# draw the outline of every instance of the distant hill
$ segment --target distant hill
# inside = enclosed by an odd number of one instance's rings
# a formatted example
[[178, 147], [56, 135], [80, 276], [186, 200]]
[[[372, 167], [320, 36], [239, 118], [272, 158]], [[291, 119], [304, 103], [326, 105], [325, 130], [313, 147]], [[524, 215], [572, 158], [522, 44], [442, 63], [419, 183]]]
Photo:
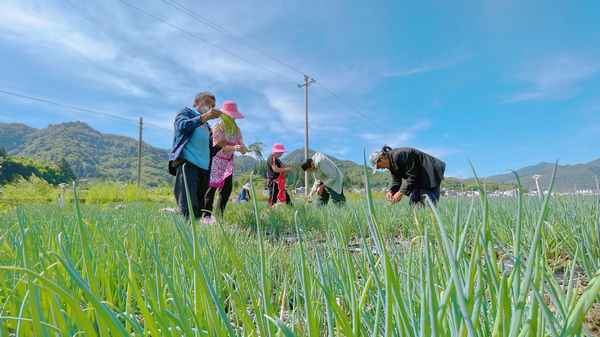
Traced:
[[[0, 123], [0, 144], [10, 156], [25, 157], [55, 165], [64, 157], [78, 178], [91, 178], [133, 181], [137, 175], [137, 140], [129, 137], [111, 134], [104, 134], [92, 128], [85, 123], [77, 121], [58, 124], [49, 124], [46, 128], [38, 129], [19, 123]], [[600, 177], [600, 159], [585, 164], [569, 165], [559, 165], [554, 190], [561, 192], [577, 189], [593, 189], [597, 185], [594, 176]], [[173, 178], [167, 172], [167, 162], [170, 149], [160, 149], [144, 143], [142, 158], [142, 180], [144, 185], [155, 186], [165, 182], [172, 183]], [[530, 190], [536, 188], [532, 175], [537, 174], [542, 176], [539, 180], [542, 189], [548, 187], [554, 164], [548, 163], [542, 163], [517, 170], [523, 186]], [[328, 156], [345, 174], [348, 186], [364, 187], [364, 175], [363, 166], [348, 160], [341, 160], [332, 156]], [[249, 172], [258, 165], [265, 165], [247, 154], [234, 157], [234, 176]], [[304, 148], [292, 151], [282, 158], [284, 164], [296, 167], [295, 177], [303, 177], [304, 173], [299, 169], [299, 165], [304, 156]], [[370, 177], [371, 186], [377, 189], [390, 186], [391, 178], [389, 172], [381, 171]], [[489, 176], [487, 181], [513, 185], [517, 182], [512, 173]], [[441, 186], [461, 184], [447, 179]], [[309, 156], [316, 152], [309, 149]], [[510, 185], [498, 187], [505, 188]]]
[[251, 170], [257, 165], [260, 163], [255, 159], [247, 154], [245, 155], [235, 155], [234, 158], [234, 168], [233, 172], [234, 176], [238, 175], [239, 174], [247, 172]]
[[[15, 135], [11, 137], [1, 137], [0, 146], [4, 146], [9, 155], [29, 158], [54, 164], [65, 158], [78, 178], [93, 178], [123, 180], [135, 180], [137, 176], [137, 162], [138, 142], [134, 138], [111, 134], [104, 134], [92, 128], [88, 124], [79, 121], [57, 124], [49, 124], [46, 128], [36, 129], [23, 124], [6, 124], [0, 123], [0, 130], [11, 130]], [[144, 142], [142, 156], [142, 180], [145, 185], [155, 186], [172, 180], [166, 169], [169, 150], [156, 148]]]
[[25, 124], [17, 123], [0, 123], [0, 146], [4, 147], [7, 153], [11, 152], [14, 149], [19, 145], [24, 143], [26, 136], [38, 130]]
[[[137, 179], [137, 163], [138, 141], [134, 138], [118, 135], [101, 133], [83, 122], [76, 121], [58, 124], [49, 124], [46, 128], [38, 129], [19, 123], [0, 123], [0, 147], [4, 147], [8, 155], [22, 157], [57, 165], [63, 157], [69, 164], [78, 179], [86, 178], [91, 179], [108, 179], [124, 181], [132, 181]], [[165, 182], [172, 183], [173, 178], [167, 171], [168, 156], [170, 149], [163, 149], [154, 147], [144, 142], [142, 154], [142, 181], [144, 185], [156, 186]], [[234, 157], [234, 174], [249, 171], [259, 162], [248, 155]]]
[[[553, 191], [561, 192], [565, 192], [578, 189], [597, 189], [595, 175], [600, 180], [600, 159], [598, 159], [584, 164], [568, 165], [558, 165]], [[542, 175], [538, 180], [541, 189], [547, 189], [554, 169], [554, 164], [545, 162], [515, 170], [519, 177], [521, 185], [530, 190], [536, 189], [536, 184], [533, 175]], [[510, 173], [491, 176], [487, 177], [487, 181], [512, 184], [516, 184], [516, 177], [511, 171]], [[486, 177], [478, 177], [481, 179]]]

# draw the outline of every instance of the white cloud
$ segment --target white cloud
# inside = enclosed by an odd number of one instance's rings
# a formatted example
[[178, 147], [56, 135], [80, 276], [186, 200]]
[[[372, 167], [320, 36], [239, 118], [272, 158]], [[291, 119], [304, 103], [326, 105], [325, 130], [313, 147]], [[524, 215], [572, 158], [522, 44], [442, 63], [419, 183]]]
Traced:
[[129, 80], [125, 78], [114, 77], [110, 78], [107, 78], [107, 82], [111, 82], [115, 85], [119, 92], [126, 94], [129, 96], [144, 97], [149, 96], [149, 93], [144, 90], [144, 89], [133, 83]]
[[406, 77], [422, 73], [428, 72], [439, 69], [443, 68], [459, 63], [462, 59], [457, 59], [449, 61], [439, 64], [427, 65], [423, 65], [415, 68], [403, 71], [392, 72], [386, 73], [382, 76], [387, 77]]
[[76, 53], [93, 60], [100, 61], [110, 61], [114, 59], [117, 53], [117, 49], [110, 43], [98, 41], [79, 32], [75, 32], [71, 33], [68, 33], [58, 40], [61, 43]]
[[422, 120], [418, 120], [417, 123], [409, 127], [409, 130], [412, 131], [417, 131], [424, 130], [430, 128], [432, 124], [431, 120], [427, 119], [420, 119]]
[[416, 120], [416, 123], [401, 131], [397, 131], [392, 129], [386, 128], [389, 132], [381, 131], [381, 133], [363, 133], [358, 135], [360, 137], [377, 147], [382, 147], [382, 140], [384, 140], [387, 145], [391, 147], [411, 147], [410, 143], [416, 139], [419, 131], [425, 130], [430, 128], [432, 124], [431, 120], [427, 119]]
[[600, 73], [600, 64], [596, 61], [592, 61], [576, 55], [562, 54], [548, 59], [544, 60], [513, 76], [515, 80], [532, 84], [533, 89], [528, 91], [514, 94], [503, 101], [503, 103], [524, 101], [531, 100], [559, 100], [572, 97], [579, 92], [578, 86], [585, 80], [593, 77]]
[[445, 157], [456, 154], [465, 152], [463, 149], [455, 147], [443, 146], [434, 146], [430, 147], [426, 147], [420, 148], [418, 149], [429, 154], [437, 158], [442, 159]]
[[334, 146], [330, 148], [328, 148], [326, 149], [328, 154], [335, 154], [344, 156], [350, 151], [354, 149], [350, 147], [342, 147]]
[[17, 43], [43, 49], [45, 54], [55, 58], [62, 54], [68, 57], [66, 50], [71, 51], [71, 56], [82, 56], [95, 61], [106, 60], [112, 60], [118, 52], [115, 46], [109, 41], [99, 36], [91, 36], [77, 19], [61, 11], [59, 7], [54, 7], [49, 3], [29, 7], [25, 4], [11, 6], [7, 4], [0, 5], [0, 29], [8, 32], [1, 39], [9, 39]]
[[40, 29], [50, 26], [49, 22], [38, 14], [26, 11], [6, 3], [0, 3], [0, 27], [5, 30], [9, 30], [13, 31], [31, 29]]

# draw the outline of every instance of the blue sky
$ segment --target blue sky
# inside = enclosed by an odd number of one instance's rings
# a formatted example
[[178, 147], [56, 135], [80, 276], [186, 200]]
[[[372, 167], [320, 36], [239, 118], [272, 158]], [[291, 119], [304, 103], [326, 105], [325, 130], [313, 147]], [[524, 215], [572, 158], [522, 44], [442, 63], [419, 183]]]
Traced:
[[[567, 164], [583, 163], [600, 158], [600, 1], [591, 1], [355, 1], [239, 1], [135, 0], [75, 1], [55, 0], [1, 1], [0, 8], [0, 91], [33, 97], [136, 121], [145, 118], [144, 140], [156, 147], [171, 148], [173, 119], [180, 107], [191, 106], [196, 92], [213, 91], [219, 107], [223, 100], [234, 100], [246, 118], [238, 122], [247, 144], [259, 140], [270, 146], [279, 141], [291, 150], [304, 147], [304, 89], [298, 88], [306, 74], [318, 82], [309, 87], [309, 148], [337, 157], [361, 163], [363, 147], [369, 153], [383, 145], [416, 147], [447, 162], [446, 176], [465, 177], [473, 176], [466, 158], [471, 160], [479, 176], [493, 175], [546, 161]], [[130, 122], [0, 93], [0, 122], [20, 122], [39, 128], [67, 121], [82, 120], [103, 133], [115, 133], [137, 138], [137, 122]], [[251, 48], [198, 20], [201, 16], [264, 53]]]

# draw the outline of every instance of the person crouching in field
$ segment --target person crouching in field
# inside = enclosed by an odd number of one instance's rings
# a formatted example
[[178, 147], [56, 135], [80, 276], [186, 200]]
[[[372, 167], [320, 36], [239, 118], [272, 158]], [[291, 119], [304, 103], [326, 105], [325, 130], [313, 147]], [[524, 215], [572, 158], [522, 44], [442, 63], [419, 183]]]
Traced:
[[251, 198], [250, 193], [251, 187], [250, 183], [246, 183], [246, 184], [242, 186], [242, 187], [238, 193], [237, 197], [234, 202], [236, 203], [249, 202]]
[[[373, 168], [373, 174], [379, 169], [388, 169], [392, 175], [393, 181], [388, 193], [386, 195], [386, 199], [393, 202], [398, 202], [402, 199], [403, 195], [409, 196], [412, 204], [424, 203], [426, 195], [432, 202], [436, 203], [439, 198], [440, 190], [440, 185], [443, 178], [446, 164], [442, 161], [428, 154], [413, 148], [405, 147], [392, 149], [388, 146], [384, 145], [381, 150], [374, 151], [369, 157], [369, 161]], [[403, 185], [402, 180], [406, 180]]]
[[238, 110], [236, 103], [232, 101], [224, 101], [221, 108], [222, 114], [220, 115], [221, 119], [215, 123], [212, 129], [213, 146], [217, 144], [222, 140], [226, 140], [226, 144], [212, 159], [210, 174], [210, 187], [206, 193], [206, 206], [208, 210], [212, 211], [214, 198], [217, 188], [219, 192], [216, 207], [216, 212], [222, 215], [232, 191], [234, 156], [235, 151], [245, 154], [247, 149], [242, 140], [242, 134], [239, 128], [236, 124], [235, 120], [245, 118]]
[[335, 205], [343, 205], [346, 201], [343, 191], [342, 185], [344, 175], [334, 163], [330, 159], [320, 152], [316, 152], [311, 158], [304, 159], [301, 163], [301, 167], [305, 171], [313, 172], [314, 182], [312, 189], [308, 196], [309, 203], [315, 191], [319, 197], [315, 200], [321, 205], [326, 205], [331, 197]]
[[269, 195], [269, 201], [268, 208], [269, 208], [278, 202], [277, 201], [293, 206], [293, 204], [289, 195], [285, 189], [285, 173], [292, 171], [292, 168], [284, 167], [282, 163], [279, 159], [283, 153], [288, 152], [281, 143], [275, 143], [273, 146], [272, 154], [269, 155], [266, 162], [267, 176], [267, 184]]

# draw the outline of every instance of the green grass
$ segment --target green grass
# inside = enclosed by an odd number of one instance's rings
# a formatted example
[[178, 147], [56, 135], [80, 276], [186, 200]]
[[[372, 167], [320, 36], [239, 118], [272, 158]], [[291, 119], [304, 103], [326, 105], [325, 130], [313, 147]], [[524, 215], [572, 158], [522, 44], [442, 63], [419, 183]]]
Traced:
[[[0, 336], [66, 336], [79, 335], [256, 336], [559, 336], [592, 335], [581, 323], [594, 303], [599, 303], [600, 221], [597, 197], [499, 198], [484, 198], [442, 198], [438, 204], [412, 208], [404, 201], [396, 205], [377, 199], [350, 200], [345, 207], [328, 206], [321, 208], [296, 202], [296, 207], [267, 210], [265, 202], [229, 204], [218, 224], [208, 226], [158, 211], [173, 202], [126, 202], [124, 209], [115, 209], [115, 203], [95, 204], [69, 203], [62, 209], [55, 205], [17, 205], [0, 213]], [[566, 275], [564, 283], [554, 277], [558, 269]], [[505, 272], [508, 263], [515, 267]]]

